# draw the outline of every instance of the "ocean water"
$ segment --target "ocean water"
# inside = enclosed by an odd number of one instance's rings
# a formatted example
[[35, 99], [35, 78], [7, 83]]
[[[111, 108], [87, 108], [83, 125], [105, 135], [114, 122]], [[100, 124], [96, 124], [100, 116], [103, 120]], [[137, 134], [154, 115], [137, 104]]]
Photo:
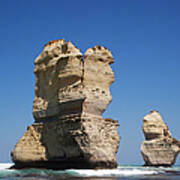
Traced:
[[0, 180], [48, 180], [46, 179], [55, 180], [82, 180], [116, 180], [180, 180], [180, 166], [176, 166], [169, 168], [160, 167], [156, 168], [151, 167], [133, 166], [120, 166], [116, 169], [110, 170], [79, 170], [75, 169], [63, 170], [55, 170], [35, 169], [13, 170], [11, 170], [7, 169], [13, 165], [13, 164], [8, 163], [10, 164], [1, 163], [0, 166]]

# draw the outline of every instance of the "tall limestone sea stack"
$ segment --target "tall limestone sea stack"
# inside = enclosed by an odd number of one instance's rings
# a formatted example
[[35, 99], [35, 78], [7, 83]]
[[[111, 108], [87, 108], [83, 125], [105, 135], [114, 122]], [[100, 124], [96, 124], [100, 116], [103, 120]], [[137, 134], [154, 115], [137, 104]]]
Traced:
[[11, 154], [13, 162], [15, 163], [15, 168], [35, 167], [56, 169], [79, 168], [113, 168], [117, 167], [117, 163], [116, 154], [118, 150], [120, 138], [117, 131], [118, 125], [118, 121], [111, 119], [106, 119], [102, 118], [102, 114], [106, 109], [112, 98], [109, 89], [114, 80], [114, 74], [109, 64], [114, 62], [111, 52], [107, 49], [100, 46], [96, 46], [87, 50], [84, 57], [79, 49], [74, 46], [71, 42], [65, 42], [65, 40], [55, 40], [46, 44], [41, 54], [36, 58], [34, 71], [36, 76], [35, 95], [33, 106], [33, 114], [35, 121], [32, 125], [28, 127], [26, 132], [16, 145]]
[[151, 113], [145, 116], [143, 120], [143, 130], [145, 137], [146, 140], [142, 143], [141, 150], [142, 155], [145, 162], [145, 165], [150, 166], [170, 166], [174, 164], [177, 156], [180, 151], [180, 142], [171, 136], [170, 132], [167, 126], [163, 121], [161, 115], [156, 111], [151, 111]]

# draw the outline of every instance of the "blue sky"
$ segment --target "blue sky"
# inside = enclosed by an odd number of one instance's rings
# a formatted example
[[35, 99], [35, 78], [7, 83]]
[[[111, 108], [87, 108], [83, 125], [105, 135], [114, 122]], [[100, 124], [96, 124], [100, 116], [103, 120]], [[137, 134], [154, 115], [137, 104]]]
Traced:
[[[0, 73], [0, 95], [1, 99], [0, 104], [0, 162], [10, 162], [10, 152], [18, 140], [24, 133], [27, 126], [33, 123], [32, 109], [34, 94], [35, 77], [33, 73], [34, 66], [33, 62], [48, 41], [63, 38], [70, 40], [84, 52], [87, 48], [95, 46], [96, 44], [105, 46], [112, 51], [115, 61], [112, 67], [115, 72], [115, 81], [111, 88], [113, 100], [107, 109], [103, 116], [113, 118], [119, 120], [120, 126], [118, 130], [121, 137], [120, 148], [117, 156], [119, 164], [144, 164], [140, 152], [140, 146], [144, 138], [142, 131], [142, 120], [144, 115], [153, 109], [159, 110], [168, 125], [173, 136], [180, 140], [180, 121], [179, 117], [180, 101], [180, 0], [174, 0], [98, 0], [85, 1], [83, 0], [70, 1], [62, 0], [32, 0], [28, 1], [20, 0], [1, 0], [0, 11], [0, 45], [1, 59], [0, 64], [1, 68]], [[177, 164], [180, 164], [180, 156], [177, 160]]]

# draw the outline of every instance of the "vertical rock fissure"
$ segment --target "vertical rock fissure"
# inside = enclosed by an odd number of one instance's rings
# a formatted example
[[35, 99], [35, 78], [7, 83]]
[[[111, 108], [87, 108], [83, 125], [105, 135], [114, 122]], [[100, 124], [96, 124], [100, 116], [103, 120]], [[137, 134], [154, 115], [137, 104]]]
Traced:
[[83, 86], [84, 74], [84, 55], [83, 55], [82, 59], [81, 63], [82, 61], [82, 73], [81, 82]]

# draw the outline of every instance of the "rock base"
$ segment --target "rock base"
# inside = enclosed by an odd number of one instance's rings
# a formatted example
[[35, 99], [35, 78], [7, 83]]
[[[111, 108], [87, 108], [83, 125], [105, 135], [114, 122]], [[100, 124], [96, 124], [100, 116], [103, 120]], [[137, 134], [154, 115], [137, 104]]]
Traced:
[[145, 161], [145, 166], [166, 166], [166, 167], [170, 166], [175, 163], [176, 158], [179, 152], [179, 147], [175, 144], [173, 143], [173, 139], [169, 139], [171, 138], [167, 139], [161, 139], [148, 141], [144, 141], [141, 147], [143, 157]]
[[117, 168], [117, 163], [107, 162], [99, 162], [93, 163], [83, 160], [85, 159], [79, 158], [78, 157], [76, 158], [69, 159], [58, 161], [40, 161], [25, 163], [20, 162], [16, 162], [15, 165], [10, 168], [11, 169], [17, 169], [34, 168], [39, 168], [48, 169], [57, 170], [74, 169], [112, 169]]
[[104, 119], [100, 117], [73, 115], [75, 116], [70, 116], [62, 117], [52, 121], [46, 121], [35, 123], [29, 127], [24, 135], [19, 141], [12, 152], [12, 159], [15, 163], [15, 166], [12, 168], [18, 168], [16, 169], [34, 167], [38, 168], [59, 169], [67, 169], [71, 168], [82, 169], [113, 168], [117, 168], [116, 151], [117, 153], [120, 138], [117, 132], [118, 122], [114, 120], [110, 119]]

